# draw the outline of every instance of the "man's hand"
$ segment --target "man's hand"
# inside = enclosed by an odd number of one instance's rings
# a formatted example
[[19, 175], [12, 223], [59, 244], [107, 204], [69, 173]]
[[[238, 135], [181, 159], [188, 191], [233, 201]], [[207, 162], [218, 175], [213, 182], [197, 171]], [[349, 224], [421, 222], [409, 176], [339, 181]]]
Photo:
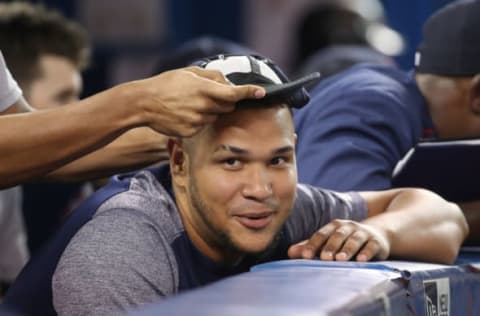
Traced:
[[341, 220], [337, 219], [326, 225], [320, 229], [309, 239], [291, 246], [288, 252], [289, 257], [293, 259], [298, 258], [311, 259], [318, 255], [321, 260], [335, 261], [346, 261], [355, 258], [356, 261], [368, 261], [374, 258], [381, 260], [386, 259], [390, 253], [390, 243], [386, 234], [380, 229], [374, 226], [348, 220]]
[[235, 86], [229, 83], [221, 72], [202, 69], [198, 67], [189, 67], [166, 72], [154, 77], [136, 82], [142, 95], [135, 100], [147, 114], [147, 125], [165, 135], [186, 137], [194, 135], [206, 124], [214, 122], [220, 114], [233, 111], [237, 102], [243, 99], [255, 99], [264, 98], [265, 90], [260, 87], [252, 85]]

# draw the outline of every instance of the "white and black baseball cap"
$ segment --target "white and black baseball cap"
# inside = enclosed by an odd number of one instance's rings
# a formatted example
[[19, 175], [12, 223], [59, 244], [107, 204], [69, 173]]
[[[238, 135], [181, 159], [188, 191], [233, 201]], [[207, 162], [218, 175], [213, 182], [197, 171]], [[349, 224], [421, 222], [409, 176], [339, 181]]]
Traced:
[[258, 55], [217, 55], [212, 57], [206, 58], [192, 64], [206, 69], [220, 71], [231, 82], [236, 85], [251, 84], [262, 86], [266, 91], [265, 97], [259, 100], [255, 100], [255, 102], [284, 102], [288, 105], [295, 108], [303, 107], [309, 100], [309, 95], [304, 86], [307, 83], [311, 82], [320, 78], [320, 74], [316, 72], [292, 81], [282, 72], [280, 68], [269, 59]]

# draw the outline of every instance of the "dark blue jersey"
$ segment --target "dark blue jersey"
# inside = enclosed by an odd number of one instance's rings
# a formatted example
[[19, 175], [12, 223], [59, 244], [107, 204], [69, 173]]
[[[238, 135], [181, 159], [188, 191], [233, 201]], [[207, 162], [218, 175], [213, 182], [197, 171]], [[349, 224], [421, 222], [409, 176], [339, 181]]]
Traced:
[[294, 119], [298, 137], [297, 150], [298, 173], [300, 182], [338, 191], [387, 189], [391, 187], [391, 175], [396, 164], [405, 154], [412, 147], [422, 138], [430, 138], [434, 136], [433, 126], [426, 103], [415, 82], [413, 72], [407, 73], [391, 67], [376, 65], [360, 65], [322, 82], [312, 91], [310, 104], [295, 113]]

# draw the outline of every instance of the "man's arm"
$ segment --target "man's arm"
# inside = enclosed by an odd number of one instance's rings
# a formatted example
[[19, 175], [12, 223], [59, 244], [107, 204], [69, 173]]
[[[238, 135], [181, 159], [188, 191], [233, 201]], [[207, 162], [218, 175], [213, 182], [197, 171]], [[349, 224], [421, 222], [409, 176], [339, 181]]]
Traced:
[[0, 188], [12, 186], [50, 172], [80, 157], [104, 146], [129, 129], [142, 126], [147, 126], [163, 134], [175, 136], [190, 136], [196, 133], [207, 123], [214, 121], [219, 114], [233, 110], [237, 101], [246, 98], [262, 98], [265, 93], [263, 89], [255, 86], [233, 86], [225, 83], [223, 75], [218, 72], [191, 67], [167, 72], [151, 78], [123, 84], [83, 100], [77, 103], [60, 108], [30, 113], [0, 116], [0, 129], [3, 133], [0, 142]]
[[[43, 180], [50, 181], [67, 181], [65, 182], [90, 180], [145, 167], [166, 159], [168, 158], [168, 153], [166, 148], [167, 136], [158, 133], [147, 127], [141, 127], [127, 131], [107, 145], [68, 164], [42, 177]], [[9, 114], [18, 114], [36, 111], [22, 98], [3, 112], [0, 115]]]
[[149, 166], [164, 160], [168, 159], [167, 143], [168, 137], [153, 130], [147, 127], [139, 127], [126, 132], [107, 145], [64, 166], [44, 176], [43, 179], [49, 181], [79, 181], [96, 179]]
[[365, 192], [360, 194], [366, 199], [368, 207], [369, 217], [360, 223], [346, 220], [335, 220], [318, 230], [310, 239], [295, 245], [289, 249], [289, 256], [293, 258], [312, 258], [318, 254], [322, 260], [349, 260], [353, 258], [359, 261], [366, 261], [375, 258], [383, 260], [389, 257], [444, 263], [452, 263], [457, 255], [461, 244], [468, 233], [468, 228], [465, 218], [457, 205], [447, 202], [437, 195], [429, 191], [417, 189], [399, 189], [375, 192]]
[[116, 97], [113, 89], [79, 102], [78, 106], [68, 106], [52, 110], [39, 111], [27, 113], [0, 116], [0, 128], [2, 135], [0, 142], [0, 187], [11, 186], [48, 172], [92, 150], [99, 148], [112, 140], [122, 132], [121, 126], [128, 126], [128, 122], [122, 120], [122, 114], [117, 111], [105, 111], [103, 103], [114, 102]]

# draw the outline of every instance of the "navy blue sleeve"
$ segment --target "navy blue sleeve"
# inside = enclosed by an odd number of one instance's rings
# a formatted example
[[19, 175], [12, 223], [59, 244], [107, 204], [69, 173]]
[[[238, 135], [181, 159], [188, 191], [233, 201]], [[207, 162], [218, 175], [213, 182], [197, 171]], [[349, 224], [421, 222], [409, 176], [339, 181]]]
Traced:
[[410, 97], [401, 84], [387, 78], [374, 79], [371, 75], [358, 75], [353, 73], [339, 77], [318, 86], [312, 95], [312, 101], [303, 109], [295, 113], [295, 123], [298, 136], [297, 159], [299, 182], [339, 191], [384, 189], [391, 187], [391, 174], [397, 162], [419, 139], [422, 131], [421, 112], [405, 103], [420, 101]]

